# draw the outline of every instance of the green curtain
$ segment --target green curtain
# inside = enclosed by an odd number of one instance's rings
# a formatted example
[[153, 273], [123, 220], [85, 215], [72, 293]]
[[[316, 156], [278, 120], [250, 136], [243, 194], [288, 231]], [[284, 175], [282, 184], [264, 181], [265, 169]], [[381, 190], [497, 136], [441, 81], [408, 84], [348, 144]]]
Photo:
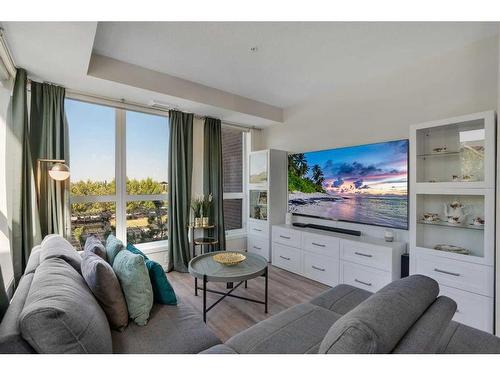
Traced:
[[190, 209], [192, 176], [193, 154], [193, 114], [170, 110], [169, 115], [170, 128], [169, 151], [168, 174], [168, 191], [169, 207], [168, 230], [169, 234], [168, 243], [168, 271], [172, 271], [187, 272], [190, 253], [188, 233], [188, 229]]
[[48, 174], [48, 169], [53, 165], [49, 163], [41, 163], [38, 177], [37, 159], [63, 159], [69, 164], [68, 144], [69, 145], [67, 124], [64, 107], [65, 99], [65, 88], [50, 84], [31, 82], [30, 132], [31, 152], [33, 159], [33, 169], [35, 173], [35, 179], [40, 188], [39, 195], [42, 199], [38, 202], [41, 231], [42, 236], [49, 234], [59, 234], [65, 237], [69, 237], [69, 180], [57, 182], [51, 179]]
[[226, 246], [223, 205], [223, 171], [222, 148], [221, 120], [206, 117], [204, 125], [204, 152], [203, 185], [204, 195], [212, 194], [213, 202], [210, 214], [210, 219], [216, 226], [212, 234], [218, 240], [218, 244], [214, 246], [214, 250], [225, 250]]
[[36, 203], [36, 197], [32, 158], [29, 139], [30, 133], [27, 108], [27, 93], [26, 89], [27, 75], [25, 69], [18, 69], [16, 75], [13, 91], [8, 126], [6, 150], [7, 171], [6, 178], [9, 207], [8, 212], [8, 220], [10, 224], [10, 242], [15, 282], [17, 284], [23, 273], [32, 248], [41, 241], [40, 228]]
[[9, 305], [9, 300], [5, 287], [3, 279], [2, 271], [0, 265], [0, 323]]

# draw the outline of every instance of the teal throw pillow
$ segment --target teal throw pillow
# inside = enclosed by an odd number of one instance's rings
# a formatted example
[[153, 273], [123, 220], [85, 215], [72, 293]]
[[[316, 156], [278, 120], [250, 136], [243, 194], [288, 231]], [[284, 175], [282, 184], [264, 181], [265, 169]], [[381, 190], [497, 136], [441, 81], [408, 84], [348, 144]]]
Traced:
[[154, 299], [152, 286], [150, 280], [148, 270], [141, 255], [135, 254], [129, 251], [119, 251], [114, 260], [113, 265], [113, 269], [120, 282], [127, 305], [129, 316], [137, 325], [146, 325], [152, 308]]
[[123, 243], [112, 234], [110, 234], [107, 238], [105, 247], [106, 251], [106, 257], [108, 262], [112, 267], [116, 256], [124, 247]]
[[159, 304], [172, 305], [176, 305], [177, 301], [174, 289], [169, 282], [165, 272], [161, 265], [155, 261], [151, 260], [143, 253], [132, 244], [128, 244], [126, 249], [131, 252], [143, 256], [147, 268], [149, 273], [150, 280], [152, 285], [154, 297], [154, 301]]

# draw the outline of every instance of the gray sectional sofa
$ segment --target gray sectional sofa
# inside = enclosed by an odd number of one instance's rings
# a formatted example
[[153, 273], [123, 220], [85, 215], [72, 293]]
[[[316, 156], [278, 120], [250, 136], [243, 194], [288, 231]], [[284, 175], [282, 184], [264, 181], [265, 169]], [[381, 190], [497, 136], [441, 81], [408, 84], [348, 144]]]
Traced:
[[[47, 352], [70, 353], [200, 353], [212, 354], [309, 353], [500, 353], [500, 338], [451, 321], [456, 309], [455, 301], [439, 295], [438, 283], [428, 277], [416, 275], [391, 283], [375, 294], [347, 285], [340, 285], [325, 292], [308, 302], [297, 305], [271, 317], [236, 335], [223, 344], [202, 321], [200, 315], [180, 301], [178, 306], [154, 305], [149, 323], [145, 326], [138, 326], [131, 322], [123, 332], [111, 331], [103, 313], [96, 301], [92, 301], [91, 294], [80, 276], [68, 262], [53, 252], [49, 257], [41, 255], [44, 249], [34, 248], [28, 266], [0, 326], [0, 353], [26, 353]], [[33, 305], [62, 292], [64, 297], [57, 296], [53, 315], [42, 314], [43, 318], [29, 315], [37, 310]], [[74, 294], [66, 295], [69, 288]], [[53, 340], [59, 334], [62, 338]]]

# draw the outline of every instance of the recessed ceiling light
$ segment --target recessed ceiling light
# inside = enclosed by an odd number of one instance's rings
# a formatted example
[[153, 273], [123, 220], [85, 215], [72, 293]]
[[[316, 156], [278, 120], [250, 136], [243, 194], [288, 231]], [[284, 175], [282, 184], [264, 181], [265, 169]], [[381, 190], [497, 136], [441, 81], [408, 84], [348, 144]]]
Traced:
[[253, 52], [257, 52], [258, 51], [258, 47], [256, 46], [254, 46], [250, 48], [250, 51]]

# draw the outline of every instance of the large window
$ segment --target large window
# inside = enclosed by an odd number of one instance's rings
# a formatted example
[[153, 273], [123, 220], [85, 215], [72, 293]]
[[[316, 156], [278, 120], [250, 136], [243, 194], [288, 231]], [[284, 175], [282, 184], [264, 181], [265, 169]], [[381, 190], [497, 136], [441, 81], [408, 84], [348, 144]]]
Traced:
[[238, 129], [226, 126], [222, 127], [222, 144], [223, 164], [224, 214], [224, 219], [226, 231], [230, 233], [236, 233], [243, 230], [245, 226], [244, 219], [244, 186], [245, 164], [245, 133]]
[[152, 243], [156, 246], [164, 246], [168, 238], [167, 225], [168, 215], [167, 192], [168, 150], [169, 134], [168, 117], [136, 112], [68, 99], [66, 103], [66, 110], [69, 126], [70, 143], [71, 191], [71, 232], [73, 244], [78, 247], [83, 245], [88, 235], [95, 234], [103, 239], [110, 233], [115, 233], [121, 240], [137, 244]]

